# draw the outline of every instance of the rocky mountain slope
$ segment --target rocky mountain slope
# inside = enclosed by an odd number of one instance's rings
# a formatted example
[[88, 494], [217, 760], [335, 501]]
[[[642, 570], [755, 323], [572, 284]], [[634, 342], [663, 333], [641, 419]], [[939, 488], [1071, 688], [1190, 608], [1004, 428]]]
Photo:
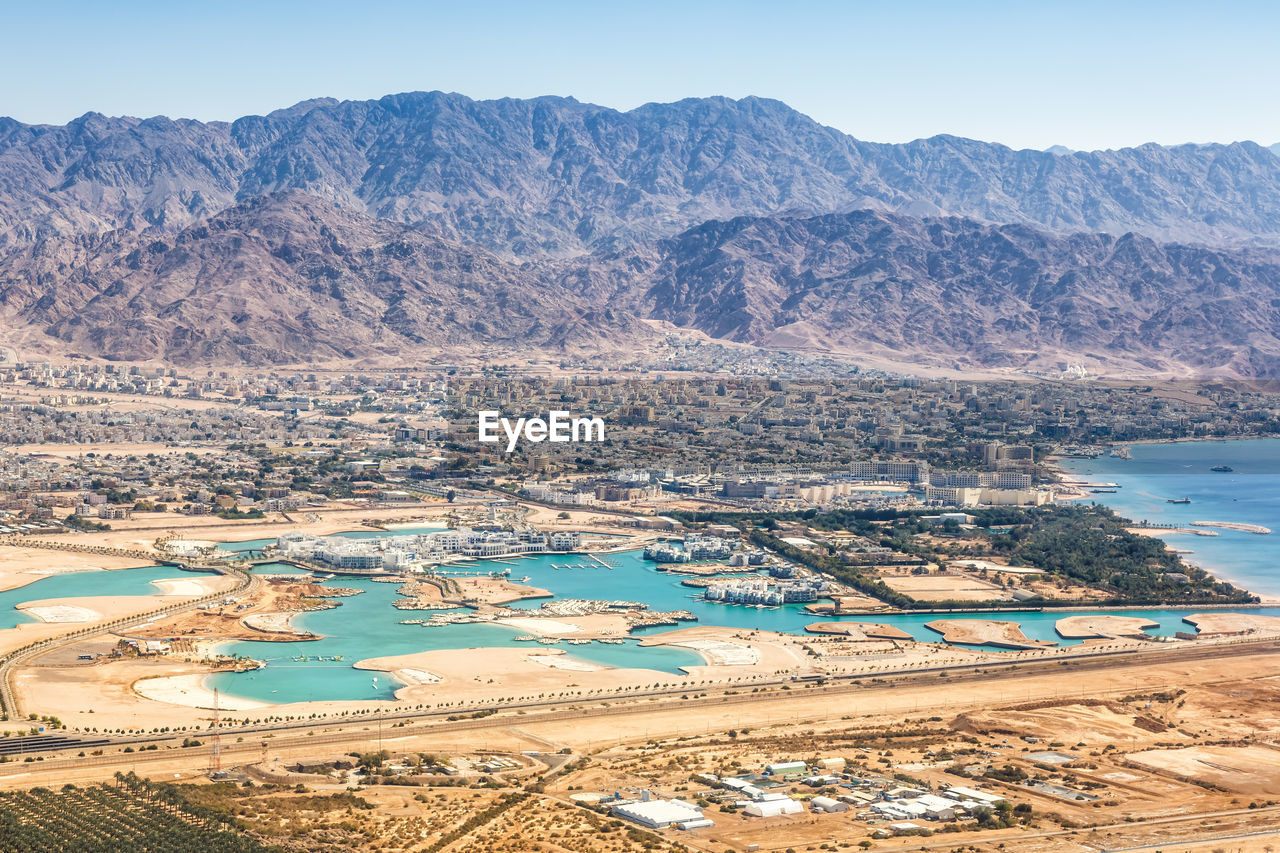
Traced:
[[247, 201], [165, 239], [119, 231], [105, 237], [50, 239], [13, 257], [0, 275], [0, 309], [12, 324], [52, 335], [65, 349], [127, 360], [162, 360], [181, 364], [290, 363], [442, 351], [624, 351], [654, 341], [654, 321], [741, 343], [963, 369], [1059, 370], [1071, 363], [1133, 375], [1280, 376], [1280, 249], [1214, 249], [1100, 234], [1054, 235], [1017, 225], [998, 226], [956, 218], [917, 218], [867, 211], [811, 216], [742, 217], [705, 223], [665, 240], [563, 260], [516, 261], [290, 190]]
[[1189, 376], [1280, 376], [1280, 250], [1221, 250], [1158, 242], [1131, 234], [1120, 237], [1102, 234], [1050, 235], [1021, 226], [995, 226], [953, 218], [921, 220], [864, 211], [807, 218], [746, 218], [704, 224], [662, 244], [660, 264], [645, 276], [647, 285], [631, 309], [639, 314], [702, 330], [712, 336], [778, 348], [805, 348], [877, 356], [899, 361], [908, 353], [921, 363], [954, 367], [1060, 369], [1071, 363], [1134, 375], [1168, 372]]
[[1255, 143], [1143, 147], [1103, 152], [1039, 152], [944, 136], [897, 145], [865, 143], [817, 123], [775, 100], [710, 98], [646, 105], [626, 113], [562, 98], [480, 101], [432, 91], [354, 102], [318, 100], [228, 123], [84, 116], [62, 127], [31, 126], [0, 118], [0, 252], [47, 237], [95, 234], [120, 229], [173, 233], [244, 200], [291, 189], [440, 236], [520, 258], [563, 256], [666, 237], [708, 220], [795, 212], [822, 213], [874, 208], [917, 216], [956, 215], [995, 223], [1016, 223], [1056, 232], [1142, 233], [1167, 241], [1280, 245], [1280, 158]]
[[155, 239], [120, 231], [101, 239], [47, 240], [11, 259], [0, 273], [0, 307], [14, 324], [39, 328], [62, 343], [65, 350], [130, 361], [157, 360], [182, 364], [253, 364], [357, 359], [430, 350], [479, 351], [486, 347], [517, 349], [544, 346], [610, 349], [647, 333], [641, 324], [589, 299], [590, 294], [558, 285], [551, 274], [538, 275], [481, 249], [458, 245], [294, 191], [253, 199], [167, 238]]
[[187, 364], [294, 363], [435, 352], [622, 351], [651, 344], [665, 327], [760, 346], [837, 352], [848, 358], [980, 369], [1054, 370], [1077, 362], [1110, 373], [1275, 377], [1280, 369], [1280, 155], [1256, 144], [1156, 146], [1102, 152], [1028, 151], [944, 136], [898, 145], [863, 143], [768, 99], [694, 99], [621, 112], [562, 98], [484, 101], [431, 91], [357, 102], [318, 100], [229, 123], [85, 116], [58, 128], [0, 119], [0, 346]]

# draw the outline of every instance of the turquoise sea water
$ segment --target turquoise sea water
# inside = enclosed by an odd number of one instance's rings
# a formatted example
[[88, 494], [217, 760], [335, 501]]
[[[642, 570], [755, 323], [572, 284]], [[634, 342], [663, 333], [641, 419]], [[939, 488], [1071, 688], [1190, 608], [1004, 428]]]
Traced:
[[[1161, 537], [1175, 548], [1194, 551], [1183, 558], [1224, 579], [1261, 595], [1280, 595], [1280, 439], [1205, 441], [1131, 445], [1131, 460], [1110, 456], [1093, 459], [1063, 459], [1062, 468], [1092, 482], [1113, 482], [1121, 486], [1115, 494], [1092, 494], [1088, 498], [1134, 520], [1188, 527], [1192, 521], [1227, 521], [1261, 525], [1277, 532], [1265, 535], [1218, 529], [1215, 537], [1173, 533]], [[1229, 473], [1212, 472], [1210, 468], [1222, 465], [1235, 469]], [[1167, 500], [1189, 497], [1191, 504], [1169, 504]]]
[[[503, 626], [487, 624], [466, 624], [431, 628], [400, 624], [401, 620], [427, 617], [427, 612], [397, 610], [391, 605], [399, 596], [397, 583], [381, 583], [366, 579], [338, 577], [330, 583], [364, 590], [360, 595], [342, 598], [338, 608], [301, 614], [292, 621], [298, 627], [324, 636], [321, 640], [289, 643], [242, 641], [224, 644], [219, 650], [267, 662], [266, 668], [245, 673], [219, 673], [206, 680], [206, 685], [232, 695], [272, 702], [324, 700], [394, 698], [393, 691], [402, 686], [387, 674], [353, 669], [351, 664], [362, 659], [434, 650], [497, 647], [543, 648], [528, 642], [516, 642], [514, 638], [523, 632]], [[682, 667], [704, 663], [700, 655], [687, 650], [668, 648], [641, 648], [633, 643], [618, 645], [594, 644], [570, 647], [573, 657], [607, 666], [647, 668], [675, 674]], [[550, 561], [564, 561], [566, 557], [518, 560], [517, 579], [528, 565], [532, 576], [535, 562], [549, 566]], [[503, 564], [477, 564], [468, 567], [502, 569]], [[343, 654], [343, 662], [314, 660]], [[621, 597], [602, 589], [595, 597]], [[293, 660], [301, 655], [312, 658], [306, 661]], [[273, 572], [275, 567], [264, 567], [263, 571]]]
[[[266, 668], [246, 673], [218, 673], [205, 682], [229, 695], [271, 702], [352, 699], [390, 699], [400, 685], [385, 674], [352, 669], [350, 664], [362, 659], [432, 650], [489, 647], [532, 647], [513, 640], [521, 631], [497, 625], [458, 625], [432, 628], [400, 624], [400, 620], [424, 615], [392, 608], [398, 584], [338, 577], [330, 583], [364, 589], [364, 594], [342, 599], [338, 608], [302, 614], [293, 621], [300, 628], [326, 636], [323, 640], [296, 643], [238, 642], [225, 644], [224, 651], [266, 661]], [[993, 618], [1018, 621], [1027, 637], [1070, 645], [1080, 642], [1058, 638], [1053, 625], [1067, 613], [1025, 611], [990, 614], [918, 614], [828, 618], [805, 613], [800, 603], [765, 610], [702, 601], [698, 590], [681, 586], [679, 577], [661, 573], [637, 551], [607, 555], [616, 568], [553, 568], [557, 566], [586, 564], [586, 557], [557, 555], [466, 564], [467, 571], [511, 569], [514, 580], [529, 576], [529, 584], [552, 591], [557, 598], [586, 598], [647, 602], [653, 610], [688, 610], [698, 617], [698, 624], [803, 634], [805, 626], [819, 621], [858, 621], [891, 624], [924, 641], [937, 642], [941, 636], [924, 625], [939, 618]], [[680, 648], [594, 644], [564, 647], [570, 656], [608, 666], [646, 668], [676, 674], [681, 666], [702, 665], [702, 656]], [[1180, 630], [1192, 630], [1181, 619], [1191, 611], [1152, 609], [1124, 612], [1159, 623], [1150, 633], [1169, 636]], [[344, 655], [344, 661], [294, 661], [294, 656], [328, 657]], [[534, 611], [546, 599], [521, 601], [510, 606]], [[638, 635], [663, 633], [674, 628], [663, 626], [637, 631]], [[1280, 607], [1257, 611], [1280, 616]]]
[[[400, 620], [426, 615], [392, 608], [398, 585], [339, 576], [330, 583], [365, 590], [361, 595], [341, 599], [340, 607], [295, 616], [297, 626], [324, 636], [323, 640], [291, 643], [239, 642], [225, 644], [226, 651], [266, 661], [266, 668], [248, 673], [218, 673], [206, 681], [227, 694], [276, 703], [315, 700], [389, 699], [400, 685], [384, 673], [356, 670], [350, 665], [362, 659], [441, 649], [533, 646], [513, 640], [521, 631], [495, 625], [459, 625], [436, 628], [400, 624]], [[1186, 526], [1192, 520], [1249, 522], [1280, 530], [1280, 440], [1133, 445], [1131, 459], [1068, 460], [1064, 467], [1084, 477], [1122, 484], [1117, 494], [1091, 496], [1133, 519]], [[605, 556], [616, 567], [554, 568], [567, 565], [586, 566], [588, 557], [558, 555], [465, 564], [466, 572], [511, 570], [512, 577], [549, 590], [557, 597], [641, 601], [654, 610], [691, 610], [699, 624], [803, 634], [806, 625], [819, 621], [858, 621], [891, 624], [926, 642], [940, 638], [924, 624], [939, 618], [989, 618], [985, 613], [885, 615], [831, 618], [805, 614], [800, 604], [758, 610], [703, 601], [697, 589], [680, 586], [680, 577], [659, 572], [636, 551]], [[1280, 534], [1265, 536], [1221, 530], [1216, 538], [1174, 534], [1166, 538], [1177, 547], [1193, 549], [1192, 561], [1255, 592], [1280, 595]], [[155, 594], [151, 581], [183, 575], [172, 567], [56, 575], [0, 594], [0, 628], [34, 620], [12, 608], [22, 601], [81, 596]], [[561, 647], [573, 657], [608, 666], [647, 668], [671, 674], [703, 662], [701, 656], [684, 649], [639, 646], [632, 642]], [[1074, 644], [1057, 637], [1053, 627], [1063, 612], [1002, 612], [990, 618], [1018, 621], [1028, 638]], [[1191, 611], [1151, 609], [1124, 612], [1159, 623], [1151, 634], [1168, 635], [1190, 628], [1181, 620]], [[262, 539], [219, 546], [226, 551], [256, 550], [275, 540]], [[436, 527], [384, 532], [355, 532], [342, 535], [359, 538], [431, 531]], [[298, 572], [293, 567], [272, 564], [254, 569], [263, 573]], [[1191, 505], [1166, 504], [1167, 497], [1191, 497]], [[1235, 468], [1231, 474], [1215, 473], [1208, 469], [1221, 463]], [[541, 600], [513, 603], [515, 608], [538, 609]], [[649, 635], [673, 629], [664, 626], [636, 632]], [[1280, 606], [1254, 611], [1280, 617]], [[314, 659], [344, 655], [341, 662]]]
[[19, 624], [40, 621], [15, 608], [21, 603], [48, 599], [103, 596], [145, 596], [158, 594], [159, 590], [151, 581], [189, 578], [194, 576], [171, 566], [163, 566], [107, 571], [90, 571], [52, 575], [18, 588], [0, 592], [0, 629], [12, 628]]

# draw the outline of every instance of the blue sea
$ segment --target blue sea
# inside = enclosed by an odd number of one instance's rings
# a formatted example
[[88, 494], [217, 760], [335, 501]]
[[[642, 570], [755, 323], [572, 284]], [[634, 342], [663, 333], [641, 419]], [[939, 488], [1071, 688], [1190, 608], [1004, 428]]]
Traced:
[[[1183, 557], [1220, 578], [1264, 596], [1280, 596], [1280, 439], [1245, 440], [1180, 442], [1130, 445], [1131, 460], [1113, 456], [1063, 460], [1063, 469], [1091, 482], [1115, 482], [1120, 487], [1115, 494], [1091, 494], [1088, 500], [1108, 506], [1121, 515], [1139, 522], [1187, 527], [1194, 521], [1222, 521], [1261, 525], [1277, 532], [1267, 535], [1211, 528], [1218, 536], [1210, 537], [1175, 532], [1161, 537], [1173, 547], [1194, 552]], [[1189, 498], [1191, 504], [1170, 504], [1167, 500]], [[1234, 469], [1227, 473], [1211, 471], [1217, 465]]]

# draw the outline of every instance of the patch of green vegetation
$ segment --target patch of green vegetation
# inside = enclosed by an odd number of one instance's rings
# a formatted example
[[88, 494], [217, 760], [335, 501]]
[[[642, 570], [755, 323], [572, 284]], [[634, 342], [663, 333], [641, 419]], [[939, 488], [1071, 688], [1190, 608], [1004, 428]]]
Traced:
[[240, 833], [227, 817], [188, 801], [172, 785], [156, 785], [130, 774], [117, 776], [117, 784], [81, 788], [68, 784], [59, 791], [38, 787], [31, 790], [0, 793], [0, 850], [16, 853], [43, 853], [56, 850], [79, 853], [118, 853], [124, 849], [136, 853], [206, 853], [211, 850], [228, 853], [271, 853], [278, 848], [267, 847]]

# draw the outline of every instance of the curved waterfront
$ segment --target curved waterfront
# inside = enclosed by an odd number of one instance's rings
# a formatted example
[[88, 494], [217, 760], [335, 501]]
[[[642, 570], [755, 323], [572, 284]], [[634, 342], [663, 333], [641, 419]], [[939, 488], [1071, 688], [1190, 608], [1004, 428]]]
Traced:
[[[219, 645], [222, 651], [265, 661], [265, 668], [245, 673], [222, 672], [209, 676], [205, 683], [235, 697], [273, 703], [337, 700], [391, 699], [401, 685], [388, 674], [354, 669], [359, 660], [437, 650], [532, 647], [515, 639], [522, 631], [498, 624], [460, 624], [434, 628], [400, 622], [437, 611], [409, 611], [393, 608], [399, 584], [344, 576], [333, 583], [362, 590], [360, 595], [339, 599], [340, 607], [297, 614], [293, 624], [324, 639], [298, 642], [232, 641]], [[701, 625], [804, 635], [807, 624], [838, 621], [872, 622], [890, 625], [923, 642], [940, 642], [940, 635], [925, 626], [936, 619], [996, 619], [1017, 622], [1027, 638], [1072, 646], [1082, 641], [1060, 639], [1054, 625], [1065, 616], [1107, 611], [1070, 610], [887, 614], [831, 617], [806, 613], [801, 603], [758, 609], [704, 601], [699, 590], [681, 585], [682, 575], [661, 572], [637, 550], [607, 555], [613, 569], [561, 554], [465, 563], [457, 569], [469, 572], [511, 571], [513, 578], [550, 591], [554, 597], [638, 601], [657, 611], [690, 610]], [[1207, 517], [1280, 527], [1280, 476], [1259, 470], [1247, 458], [1275, 459], [1274, 470], [1280, 471], [1280, 441], [1134, 446], [1132, 459], [1071, 460], [1067, 467], [1082, 476], [1122, 483], [1121, 491], [1103, 496], [1118, 512], [1135, 518], [1182, 525]], [[54, 575], [0, 594], [0, 628], [38, 620], [16, 609], [17, 604], [41, 599], [158, 594], [153, 581], [182, 577], [180, 569], [160, 567]], [[1280, 538], [1223, 530], [1219, 537], [1169, 536], [1180, 547], [1194, 547], [1206, 568], [1216, 569], [1215, 558], [1231, 566], [1223, 574], [1258, 592], [1276, 589], [1275, 558]], [[673, 674], [705, 662], [700, 654], [678, 647], [641, 647], [634, 638], [620, 644], [559, 645], [571, 657], [603, 666], [648, 669]], [[1194, 610], [1151, 608], [1117, 611], [1158, 623], [1148, 634], [1166, 636], [1193, 629], [1181, 620]], [[245, 553], [259, 550], [275, 540], [258, 539], [220, 545], [222, 551]], [[439, 529], [416, 527], [385, 531], [358, 531], [340, 535], [358, 539]], [[302, 573], [295, 567], [271, 563], [253, 570], [260, 573]], [[1192, 494], [1192, 505], [1165, 504], [1166, 493]], [[658, 634], [675, 629], [672, 625], [635, 630], [634, 636]], [[525, 600], [508, 606], [536, 611], [543, 600]], [[1230, 464], [1237, 472], [1228, 474], [1207, 471], [1212, 464]], [[1250, 612], [1280, 617], [1280, 607], [1265, 607]]]
[[20, 624], [41, 621], [16, 607], [20, 604], [46, 599], [83, 598], [102, 596], [154, 596], [162, 593], [153, 581], [202, 577], [207, 575], [192, 575], [172, 566], [157, 566], [129, 569], [79, 571], [50, 575], [20, 587], [0, 592], [0, 630], [15, 627]]
[[[299, 642], [236, 641], [219, 646], [221, 651], [265, 661], [266, 668], [245, 673], [223, 672], [209, 676], [205, 685], [242, 698], [275, 703], [329, 700], [391, 699], [401, 685], [387, 674], [353, 669], [358, 660], [433, 650], [531, 646], [514, 640], [520, 630], [496, 624], [464, 624], [428, 628], [399, 622], [426, 613], [394, 609], [398, 584], [344, 577], [333, 582], [364, 590], [361, 595], [342, 598], [340, 607], [298, 614], [293, 623], [301, 629], [323, 635], [323, 640]], [[800, 603], [761, 609], [703, 601], [697, 589], [681, 586], [681, 576], [660, 572], [637, 551], [607, 555], [617, 568], [554, 569], [553, 565], [584, 562], [560, 555], [466, 563], [466, 571], [511, 571], [515, 580], [527, 575], [531, 585], [551, 591], [555, 597], [637, 601], [649, 604], [652, 610], [688, 610], [698, 617], [696, 624], [804, 635], [806, 625], [822, 621], [873, 622], [897, 627], [923, 642], [939, 642], [941, 636], [924, 625], [939, 618], [1017, 620], [1027, 638], [1052, 641], [1064, 646], [1082, 642], [1059, 638], [1054, 624], [1064, 616], [1106, 611], [1077, 610], [897, 614], [830, 617], [806, 613]], [[641, 647], [630, 641], [620, 645], [594, 643], [561, 647], [572, 657], [607, 666], [645, 668], [676, 674], [680, 667], [704, 664], [701, 656], [689, 650], [667, 647]], [[1188, 614], [1216, 609], [1178, 610], [1154, 608], [1122, 611], [1125, 616], [1143, 617], [1159, 624], [1147, 633], [1164, 637], [1195, 629], [1181, 621]], [[634, 631], [634, 636], [654, 635], [675, 629], [670, 625]], [[535, 611], [545, 599], [520, 601], [508, 606]], [[1280, 617], [1280, 606], [1249, 611]], [[342, 662], [315, 660], [342, 654]], [[275, 572], [274, 566], [263, 566], [258, 571]], [[294, 661], [302, 655], [313, 660]]]
[[[1280, 530], [1280, 439], [1253, 439], [1245, 440], [1177, 442], [1129, 445], [1131, 460], [1107, 455], [1096, 459], [1064, 459], [1059, 463], [1066, 472], [1091, 482], [1113, 482], [1120, 487], [1115, 493], [1089, 494], [1088, 500], [1110, 507], [1123, 517], [1163, 525], [1190, 527], [1194, 521], [1209, 520], [1245, 524]], [[1280, 596], [1280, 534], [1263, 535], [1237, 530], [1210, 528], [1217, 537], [1170, 532], [1159, 536], [1173, 547], [1194, 552], [1183, 558], [1225, 580], [1263, 596]], [[1216, 465], [1233, 468], [1230, 472], [1212, 471]], [[1187, 497], [1191, 503], [1168, 503]]]

